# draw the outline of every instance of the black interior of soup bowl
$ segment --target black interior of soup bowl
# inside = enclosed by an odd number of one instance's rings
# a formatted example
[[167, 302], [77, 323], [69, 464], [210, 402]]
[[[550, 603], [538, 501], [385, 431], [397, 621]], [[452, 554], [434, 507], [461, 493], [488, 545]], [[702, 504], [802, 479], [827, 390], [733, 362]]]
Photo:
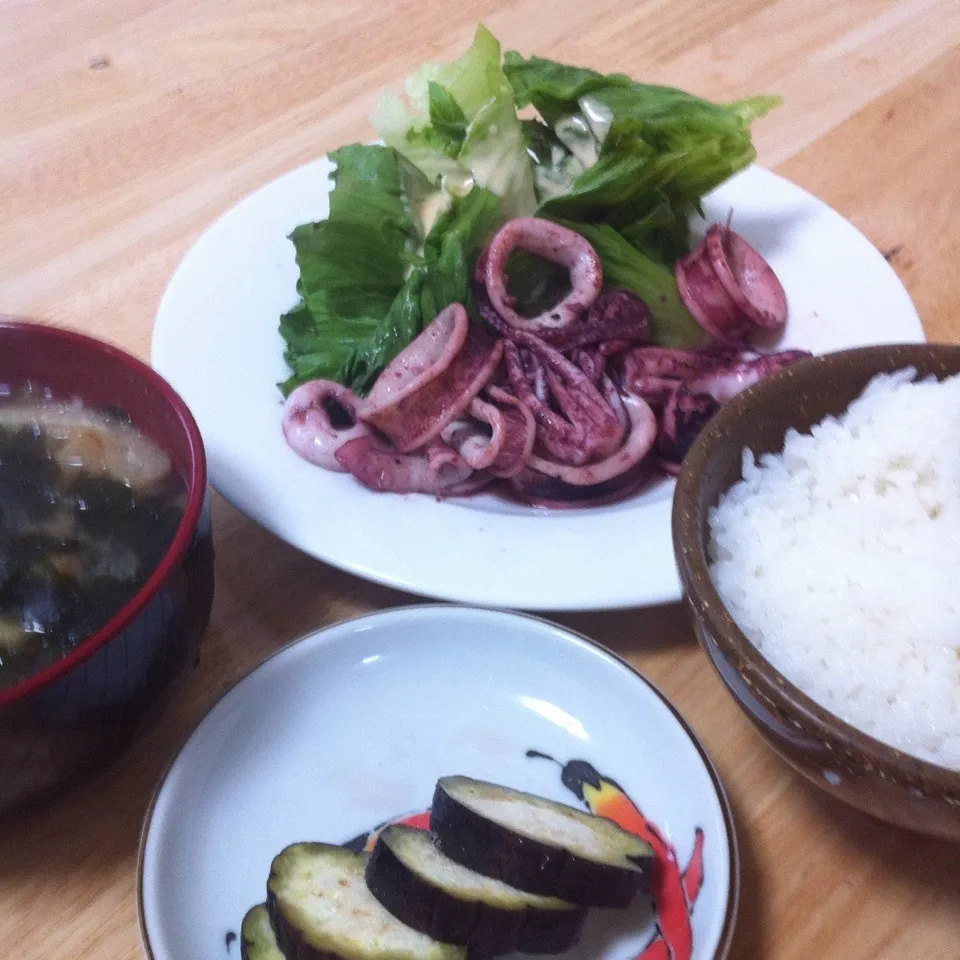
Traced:
[[37, 396], [68, 403], [80, 400], [86, 407], [120, 410], [134, 426], [169, 456], [173, 472], [178, 476], [186, 493], [185, 509], [173, 539], [148, 578], [128, 602], [112, 612], [110, 619], [84, 640], [80, 640], [66, 654], [9, 686], [0, 687], [0, 706], [25, 696], [69, 670], [133, 621], [182, 558], [194, 536], [206, 498], [206, 474], [202, 440], [187, 407], [167, 383], [149, 367], [123, 351], [77, 333], [35, 324], [0, 321], [0, 397], [15, 397], [27, 389]]

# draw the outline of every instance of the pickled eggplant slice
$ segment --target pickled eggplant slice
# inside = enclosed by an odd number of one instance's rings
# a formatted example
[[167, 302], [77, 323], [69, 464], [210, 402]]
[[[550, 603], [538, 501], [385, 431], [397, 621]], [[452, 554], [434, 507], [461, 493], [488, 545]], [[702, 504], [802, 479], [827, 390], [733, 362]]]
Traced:
[[271, 923], [266, 904], [260, 904], [251, 908], [244, 917], [241, 928], [241, 960], [286, 960], [278, 945]]
[[646, 842], [611, 821], [544, 798], [460, 776], [439, 779], [432, 805], [431, 825], [441, 850], [450, 858], [479, 873], [496, 878], [518, 889], [590, 906], [617, 908], [627, 906], [637, 894], [648, 891], [654, 861], [653, 850]]
[[366, 879], [369, 889], [388, 910], [409, 926], [440, 940], [468, 946], [472, 949], [495, 955], [517, 950], [528, 953], [557, 953], [568, 949], [576, 940], [586, 915], [586, 908], [562, 900], [521, 891], [496, 879], [479, 874], [448, 858], [440, 851], [432, 834], [412, 827], [392, 824], [381, 833], [367, 866]]
[[286, 848], [274, 858], [267, 886], [267, 904], [278, 944], [284, 956], [298, 960], [467, 960], [464, 947], [442, 943], [403, 924], [370, 893], [365, 881], [365, 871], [369, 855], [322, 843], [297, 843]]

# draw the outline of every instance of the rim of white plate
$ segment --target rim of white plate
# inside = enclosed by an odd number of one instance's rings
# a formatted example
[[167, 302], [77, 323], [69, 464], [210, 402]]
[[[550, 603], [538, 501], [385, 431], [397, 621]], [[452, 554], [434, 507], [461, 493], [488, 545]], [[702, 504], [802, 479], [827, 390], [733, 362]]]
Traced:
[[[545, 611], [607, 609], [672, 602], [682, 597], [669, 533], [673, 480], [663, 480], [636, 498], [608, 507], [561, 511], [519, 509], [490, 495], [439, 502], [425, 495], [373, 494], [348, 476], [326, 472], [303, 461], [285, 445], [280, 428], [281, 398], [275, 384], [286, 376], [276, 318], [293, 304], [296, 266], [286, 234], [299, 223], [325, 217], [330, 162], [323, 158], [278, 178], [248, 195], [208, 228], [180, 264], [161, 301], [153, 336], [153, 363], [190, 405], [205, 438], [212, 485], [242, 512], [303, 552], [371, 581], [432, 598], [486, 606]], [[772, 260], [796, 309], [781, 345], [823, 352], [866, 343], [923, 341], [922, 326], [906, 290], [882, 255], [852, 224], [807, 191], [755, 165], [725, 183], [704, 201], [707, 212], [734, 210], [734, 224]], [[822, 318], [808, 300], [813, 275], [832, 315]], [[803, 258], [820, 257], [797, 276], [797, 246]], [[831, 323], [852, 316], [860, 323]], [[210, 304], [221, 310], [210, 322]]]
[[161, 775], [145, 812], [140, 835], [137, 864], [137, 916], [142, 948], [148, 960], [167, 960], [154, 951], [146, 921], [144, 883], [146, 854], [155, 810], [171, 774], [191, 742], [215, 712], [253, 676], [274, 660], [290, 655], [300, 645], [312, 640], [321, 645], [335, 640], [340, 632], [368, 624], [372, 621], [423, 617], [452, 613], [456, 616], [478, 616], [490, 618], [493, 622], [512, 619], [529, 621], [538, 629], [546, 629], [558, 642], [569, 643], [599, 657], [613, 668], [625, 671], [633, 681], [638, 682], [663, 705], [697, 754], [711, 783], [713, 794], [719, 806], [727, 842], [728, 876], [724, 885], [727, 895], [726, 909], [713, 960], [725, 960], [732, 945], [738, 915], [741, 890], [741, 860], [738, 834], [730, 800], [712, 759], [696, 733], [678, 709], [659, 687], [619, 654], [581, 632], [534, 614], [437, 603], [393, 607], [349, 618], [304, 634], [283, 646], [252, 668], [222, 693], [184, 738]]

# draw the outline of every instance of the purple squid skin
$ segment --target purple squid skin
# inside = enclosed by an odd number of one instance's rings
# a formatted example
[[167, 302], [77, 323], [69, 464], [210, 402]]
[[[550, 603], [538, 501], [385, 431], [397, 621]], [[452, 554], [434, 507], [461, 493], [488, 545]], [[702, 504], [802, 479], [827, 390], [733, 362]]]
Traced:
[[686, 385], [680, 384], [671, 394], [659, 418], [659, 430], [656, 443], [656, 451], [662, 463], [666, 465], [675, 465], [677, 469], [700, 432], [721, 405], [709, 394], [692, 392]]
[[[477, 278], [486, 291], [492, 307], [507, 326], [549, 339], [554, 331], [562, 331], [576, 325], [584, 326], [584, 320], [601, 291], [603, 279], [602, 265], [593, 247], [585, 238], [563, 226], [541, 218], [523, 217], [508, 221], [493, 237], [477, 264]], [[570, 271], [571, 291], [564, 299], [539, 315], [531, 318], [524, 317], [515, 310], [515, 301], [507, 292], [507, 264], [515, 250], [524, 250], [566, 267]]]
[[329, 380], [313, 380], [299, 387], [290, 394], [284, 407], [283, 428], [288, 445], [307, 461], [333, 471], [343, 471], [336, 458], [336, 453], [345, 443], [366, 435], [367, 429], [359, 420], [358, 411], [362, 401], [348, 388]]
[[[798, 349], [763, 355], [738, 340], [684, 350], [649, 345], [650, 315], [646, 304], [629, 290], [603, 290], [596, 254], [584, 239], [546, 221], [526, 220], [497, 235], [477, 263], [473, 292], [479, 322], [460, 304], [451, 304], [385, 369], [366, 402], [321, 383], [301, 395], [307, 402], [287, 422], [292, 447], [309, 460], [334, 459], [329, 467], [348, 471], [365, 486], [378, 491], [434, 493], [437, 497], [469, 495], [496, 481], [526, 503], [562, 507], [607, 503], [631, 494], [657, 470], [675, 474], [701, 429], [724, 403], [754, 382], [811, 355]], [[569, 267], [574, 291], [559, 306], [533, 318], [520, 317], [506, 291], [506, 264], [513, 249], [525, 248]], [[345, 430], [331, 421], [326, 408], [334, 398], [353, 420]], [[325, 434], [315, 444], [308, 435], [311, 424]]]
[[758, 329], [779, 329], [786, 323], [788, 311], [786, 294], [776, 274], [760, 254], [744, 239], [727, 226], [712, 224], [700, 246], [676, 263], [675, 276], [679, 294], [687, 309], [713, 339], [724, 342], [747, 342], [751, 334]]

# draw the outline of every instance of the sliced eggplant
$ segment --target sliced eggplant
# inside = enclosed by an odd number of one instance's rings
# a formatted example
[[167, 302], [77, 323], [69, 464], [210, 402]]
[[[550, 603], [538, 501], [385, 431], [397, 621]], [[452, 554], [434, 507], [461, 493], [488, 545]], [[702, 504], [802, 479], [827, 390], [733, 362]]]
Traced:
[[298, 843], [284, 849], [273, 861], [267, 887], [269, 913], [278, 944], [284, 956], [298, 960], [466, 960], [467, 954], [463, 947], [440, 942], [403, 924], [380, 903], [366, 887], [365, 872], [369, 855], [322, 843]]
[[586, 908], [559, 899], [525, 892], [469, 869], [444, 855], [429, 832], [401, 825], [391, 825], [381, 833], [367, 867], [366, 878], [369, 889], [388, 910], [409, 926], [440, 940], [463, 945], [494, 955], [518, 950], [528, 953], [561, 953], [575, 942], [586, 915]]
[[608, 820], [541, 797], [460, 776], [439, 779], [432, 805], [431, 825], [441, 850], [451, 859], [486, 876], [494, 877], [521, 890], [591, 906], [617, 908], [627, 906], [637, 894], [648, 891], [655, 857], [649, 844]]
[[244, 917], [241, 928], [241, 960], [286, 960], [277, 943], [266, 904], [260, 904], [250, 909]]

